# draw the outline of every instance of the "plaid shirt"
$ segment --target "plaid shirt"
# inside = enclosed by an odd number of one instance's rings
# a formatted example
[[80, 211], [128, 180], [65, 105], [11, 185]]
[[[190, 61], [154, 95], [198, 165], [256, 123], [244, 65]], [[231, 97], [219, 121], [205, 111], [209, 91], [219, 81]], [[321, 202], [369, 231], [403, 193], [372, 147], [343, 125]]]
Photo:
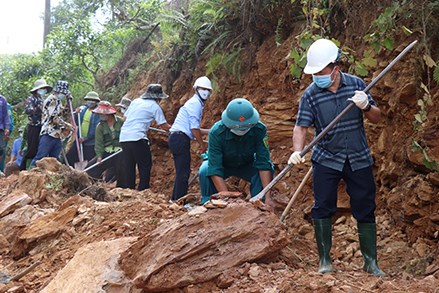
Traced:
[[64, 108], [63, 107], [60, 99], [56, 96], [52, 94], [44, 101], [43, 108], [43, 123], [40, 134], [41, 135], [47, 134], [55, 138], [61, 138], [61, 133], [63, 128], [68, 128], [66, 124], [62, 118]]
[[[363, 123], [363, 111], [357, 107], [353, 107], [313, 148], [311, 159], [316, 162], [324, 166], [340, 171], [342, 171], [345, 161], [348, 159], [353, 171], [367, 167], [373, 164], [373, 160], [368, 147], [367, 140]], [[326, 89], [320, 89], [313, 83], [306, 89], [301, 98], [296, 125], [304, 127], [314, 127], [316, 136], [344, 109], [352, 102], [346, 100], [353, 96], [355, 90], [362, 90], [366, 87], [363, 80], [355, 76], [340, 72], [341, 81], [336, 94]], [[370, 95], [368, 93], [369, 101], [372, 105], [377, 105]]]

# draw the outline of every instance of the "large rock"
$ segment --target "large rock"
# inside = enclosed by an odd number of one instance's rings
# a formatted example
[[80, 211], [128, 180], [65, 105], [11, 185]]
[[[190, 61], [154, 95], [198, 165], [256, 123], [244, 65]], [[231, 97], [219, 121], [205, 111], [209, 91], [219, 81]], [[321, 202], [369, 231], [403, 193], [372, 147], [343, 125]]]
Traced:
[[26, 194], [19, 191], [11, 194], [3, 200], [0, 203], [0, 218], [10, 213], [11, 213], [17, 209], [26, 205], [27, 205], [32, 202], [32, 199]]
[[233, 203], [223, 209], [216, 209], [192, 218], [186, 214], [178, 218], [165, 222], [122, 254], [120, 263], [127, 276], [133, 279], [137, 288], [141, 288], [148, 292], [160, 292], [208, 281], [220, 276], [222, 272], [246, 262], [252, 262], [276, 255], [287, 243], [286, 232], [275, 214], [260, 210], [248, 203]]
[[122, 293], [135, 292], [131, 290], [132, 285], [124, 276], [118, 267], [118, 260], [121, 252], [125, 251], [132, 243], [137, 238], [131, 237], [127, 237], [109, 241], [94, 242], [78, 249], [73, 258], [40, 293], [52, 293], [62, 292], [66, 293], [87, 292], [117, 292]]

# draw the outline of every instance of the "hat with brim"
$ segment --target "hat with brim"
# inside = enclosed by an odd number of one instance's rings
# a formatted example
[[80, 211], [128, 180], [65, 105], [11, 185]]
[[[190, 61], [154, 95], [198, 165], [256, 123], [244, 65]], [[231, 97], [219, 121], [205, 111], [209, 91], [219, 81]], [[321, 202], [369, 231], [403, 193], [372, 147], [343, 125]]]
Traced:
[[84, 100], [89, 100], [99, 102], [101, 101], [97, 92], [91, 91], [92, 92], [88, 92], [84, 98]]
[[116, 113], [116, 111], [113, 107], [103, 106], [98, 106], [96, 109], [92, 110], [92, 112], [97, 114], [104, 115], [111, 115]]
[[159, 84], [149, 84], [146, 91], [141, 97], [143, 99], [167, 99], [169, 96], [166, 94], [164, 92], [161, 85]]
[[108, 115], [115, 114], [116, 112], [116, 110], [110, 105], [112, 104], [106, 101], [103, 101], [99, 103], [97, 108], [91, 111], [94, 113], [102, 115]]
[[47, 84], [45, 80], [43, 79], [39, 79], [35, 81], [34, 86], [35, 87], [30, 90], [31, 94], [32, 93], [38, 90], [38, 89], [47, 88], [48, 93], [49, 92], [52, 91], [53, 88]]
[[129, 104], [130, 106], [131, 101], [130, 99], [123, 97], [120, 102], [121, 103], [116, 104], [115, 106], [117, 107], [128, 108]]

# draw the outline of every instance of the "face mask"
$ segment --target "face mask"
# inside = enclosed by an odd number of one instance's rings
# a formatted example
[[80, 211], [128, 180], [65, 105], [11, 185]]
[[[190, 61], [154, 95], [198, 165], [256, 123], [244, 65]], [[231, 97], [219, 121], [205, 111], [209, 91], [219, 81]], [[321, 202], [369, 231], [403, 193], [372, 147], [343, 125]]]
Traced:
[[46, 94], [47, 93], [47, 89], [43, 88], [45, 89], [38, 89], [37, 92], [40, 96], [42, 96]]
[[331, 76], [335, 69], [335, 66], [334, 68], [330, 74], [326, 75], [314, 75], [312, 76], [313, 80], [317, 87], [324, 89], [330, 87], [333, 83], [335, 79], [333, 80], [332, 81]]
[[100, 115], [100, 121], [107, 121], [108, 119], [109, 118], [105, 115]]
[[65, 96], [65, 94], [58, 94], [57, 96], [59, 100], [62, 100]]
[[92, 108], [92, 109], [96, 107], [97, 105], [97, 103], [96, 102], [88, 101], [87, 100], [86, 105], [89, 107], [87, 108]]
[[197, 92], [199, 96], [202, 100], [206, 100], [208, 99], [210, 95], [210, 91], [208, 90], [197, 90]]
[[240, 136], [244, 136], [251, 128], [248, 128], [244, 130], [235, 129], [231, 129], [231, 132], [235, 134], [236, 135]]

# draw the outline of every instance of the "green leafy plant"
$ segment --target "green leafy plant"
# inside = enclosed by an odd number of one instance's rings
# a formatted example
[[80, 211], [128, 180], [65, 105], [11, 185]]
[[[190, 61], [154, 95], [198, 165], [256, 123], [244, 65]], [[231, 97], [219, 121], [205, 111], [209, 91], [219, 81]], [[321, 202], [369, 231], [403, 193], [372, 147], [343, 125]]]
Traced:
[[435, 171], [439, 171], [439, 167], [438, 162], [435, 161], [431, 159], [428, 155], [426, 150], [415, 140], [413, 140], [412, 143], [412, 148], [413, 152], [421, 152], [422, 154], [422, 158], [424, 166], [430, 170]]
[[224, 52], [217, 52], [207, 61], [206, 66], [206, 75], [211, 75], [212, 73], [214, 76], [217, 71], [224, 71], [240, 80], [241, 66], [242, 65], [240, 57], [241, 48], [237, 48], [228, 53]]
[[414, 115], [415, 119], [414, 125], [415, 129], [419, 129], [422, 125], [428, 118], [426, 108], [428, 106], [432, 106], [433, 104], [432, 98], [430, 93], [426, 85], [422, 83], [421, 84], [421, 88], [423, 89], [424, 93], [423, 95], [417, 102], [419, 108], [418, 112]]

